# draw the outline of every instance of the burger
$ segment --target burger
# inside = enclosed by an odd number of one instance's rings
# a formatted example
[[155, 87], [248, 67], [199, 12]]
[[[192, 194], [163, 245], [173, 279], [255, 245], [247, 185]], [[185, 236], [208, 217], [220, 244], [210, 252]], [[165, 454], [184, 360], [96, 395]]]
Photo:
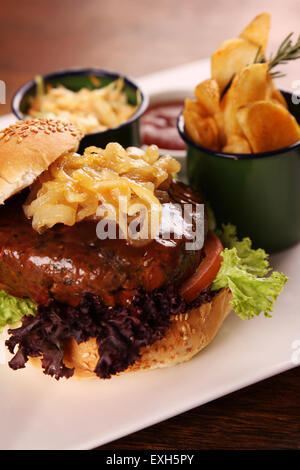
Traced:
[[0, 133], [0, 328], [7, 328], [6, 346], [12, 355], [8, 364], [14, 370], [24, 368], [28, 361], [40, 366], [44, 373], [57, 379], [75, 376], [107, 378], [126, 372], [170, 366], [189, 360], [212, 341], [227, 315], [233, 309], [242, 318], [251, 318], [262, 313], [270, 317], [273, 304], [287, 279], [284, 274], [273, 272], [270, 276], [267, 256], [263, 249], [253, 250], [249, 239], [238, 240], [235, 227], [227, 224], [216, 230], [202, 198], [198, 193], [174, 178], [181, 166], [171, 156], [160, 156], [156, 145], [143, 150], [133, 147], [125, 149], [117, 143], [108, 144], [105, 149], [89, 146], [81, 156], [76, 152], [83, 134], [71, 123], [48, 119], [35, 119], [15, 123]]

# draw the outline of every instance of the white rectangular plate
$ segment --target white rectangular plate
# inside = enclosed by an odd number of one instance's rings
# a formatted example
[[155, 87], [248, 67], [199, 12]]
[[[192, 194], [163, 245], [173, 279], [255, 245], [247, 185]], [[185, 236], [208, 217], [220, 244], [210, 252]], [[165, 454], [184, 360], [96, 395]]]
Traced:
[[[89, 449], [119, 438], [273, 375], [294, 367], [300, 355], [300, 325], [299, 307], [300, 303], [299, 281], [300, 277], [300, 244], [286, 251], [273, 256], [272, 263], [275, 268], [286, 273], [290, 279], [276, 304], [273, 319], [260, 317], [250, 321], [242, 321], [233, 312], [228, 316], [214, 341], [202, 352], [187, 363], [171, 368], [125, 375], [102, 381], [97, 379], [85, 380], [62, 380], [58, 382], [29, 366], [23, 370], [14, 372], [4, 364], [0, 365], [0, 414], [1, 420], [0, 449]], [[209, 61], [200, 61], [139, 79], [139, 83], [151, 94], [174, 89], [192, 89], [195, 84], [209, 76]], [[4, 127], [15, 119], [11, 115], [0, 118], [0, 128]], [[0, 358], [2, 363], [4, 352], [0, 343]]]

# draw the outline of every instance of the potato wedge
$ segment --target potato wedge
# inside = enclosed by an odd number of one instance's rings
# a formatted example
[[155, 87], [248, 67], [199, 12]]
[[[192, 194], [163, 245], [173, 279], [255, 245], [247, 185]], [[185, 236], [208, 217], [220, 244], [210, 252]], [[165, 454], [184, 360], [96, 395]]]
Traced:
[[[234, 135], [244, 135], [237, 120], [236, 115], [236, 107], [234, 104], [233, 95], [233, 91], [231, 87], [224, 96], [221, 101], [220, 106], [223, 113], [224, 132], [226, 136], [233, 134]], [[225, 138], [225, 143], [227, 140]]]
[[235, 77], [231, 86], [232, 90], [232, 98], [236, 109], [240, 107], [248, 104], [251, 102], [266, 99], [269, 84], [268, 79], [269, 77], [267, 64], [259, 64], [251, 64], [246, 67]]
[[213, 117], [202, 118], [195, 113], [190, 111], [184, 110], [183, 113], [184, 120], [187, 133], [192, 140], [196, 143], [202, 146], [212, 150], [218, 150], [219, 148], [218, 127]]
[[254, 101], [266, 99], [269, 88], [269, 77], [267, 64], [251, 64], [240, 71], [235, 77], [230, 88], [227, 92], [222, 101], [221, 107], [224, 113], [224, 119], [225, 133], [228, 135], [243, 135], [236, 117], [236, 113], [239, 108], [248, 104]]
[[198, 121], [197, 124], [197, 128], [200, 140], [199, 143], [202, 146], [212, 150], [218, 150], [219, 148], [218, 127], [214, 118], [213, 117], [209, 117]]
[[236, 74], [247, 65], [253, 63], [254, 60], [257, 53], [257, 46], [242, 38], [225, 40], [212, 56], [211, 61], [211, 77], [216, 80], [219, 86], [220, 92], [222, 95], [222, 92], [234, 76]]
[[246, 138], [241, 136], [235, 135], [231, 135], [228, 137], [227, 144], [222, 148], [222, 152], [236, 154], [247, 154], [252, 153], [252, 151], [249, 143]]
[[273, 100], [278, 103], [282, 105], [285, 109], [288, 109], [288, 106], [284, 97], [280, 91], [276, 89], [273, 89], [270, 96], [270, 99]]
[[208, 79], [195, 86], [194, 93], [198, 102], [206, 110], [208, 114], [213, 116], [215, 114], [219, 111], [219, 107], [220, 93], [218, 84], [216, 80], [212, 79]]
[[198, 114], [202, 117], [207, 117], [208, 115], [208, 114], [206, 110], [199, 102], [189, 98], [186, 98], [184, 102], [184, 109], [188, 111], [192, 111]]
[[186, 131], [189, 137], [196, 143], [200, 143], [200, 138], [199, 133], [197, 127], [197, 123], [200, 118], [200, 116], [196, 112], [189, 110], [184, 109], [183, 114], [185, 126]]
[[285, 109], [288, 109], [288, 106], [284, 97], [280, 91], [275, 88], [275, 85], [273, 80], [269, 73], [268, 76], [268, 88], [265, 99], [281, 104]]
[[237, 119], [244, 134], [248, 140], [252, 148], [254, 153], [276, 150], [292, 144], [300, 140], [300, 128], [295, 118], [280, 104], [264, 100], [251, 103], [244, 107], [240, 108], [237, 112]]
[[219, 143], [220, 147], [224, 146], [226, 143], [225, 122], [224, 124], [224, 114], [222, 110], [220, 109], [214, 116], [214, 118], [218, 127], [219, 141]]
[[271, 23], [271, 17], [270, 13], [262, 13], [254, 18], [248, 26], [244, 29], [240, 35], [240, 37], [252, 43], [257, 47], [261, 47], [261, 52], [264, 53], [267, 45], [268, 39]]

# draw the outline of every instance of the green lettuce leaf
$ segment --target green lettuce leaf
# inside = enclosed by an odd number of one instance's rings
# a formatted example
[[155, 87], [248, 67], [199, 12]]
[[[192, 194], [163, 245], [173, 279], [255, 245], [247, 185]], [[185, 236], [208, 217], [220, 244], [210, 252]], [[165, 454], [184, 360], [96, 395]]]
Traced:
[[36, 304], [30, 299], [21, 299], [13, 296], [9, 294], [2, 290], [0, 290], [0, 331], [7, 325], [11, 325], [21, 320], [24, 315], [35, 315], [36, 309]]
[[258, 276], [263, 276], [268, 273], [270, 269], [268, 260], [268, 256], [263, 249], [252, 249], [252, 243], [250, 238], [246, 237], [241, 241], [238, 240], [236, 233], [236, 227], [231, 224], [222, 225], [222, 230], [217, 230], [216, 233], [220, 239], [224, 247], [231, 249], [236, 248], [238, 257], [240, 258], [244, 266], [247, 267], [247, 271], [252, 273]]
[[212, 285], [212, 290], [218, 290], [227, 286], [231, 291], [233, 297], [232, 302], [233, 308], [238, 315], [243, 319], [252, 318], [263, 312], [268, 318], [273, 310], [274, 303], [288, 279], [283, 273], [273, 272], [270, 276], [264, 277], [270, 270], [268, 256], [264, 250], [260, 249], [255, 250], [251, 248], [251, 240], [248, 238], [239, 241], [236, 235], [236, 229], [232, 224], [222, 225], [222, 230], [217, 231], [217, 234], [221, 240], [225, 248], [222, 253], [223, 261], [220, 269]]

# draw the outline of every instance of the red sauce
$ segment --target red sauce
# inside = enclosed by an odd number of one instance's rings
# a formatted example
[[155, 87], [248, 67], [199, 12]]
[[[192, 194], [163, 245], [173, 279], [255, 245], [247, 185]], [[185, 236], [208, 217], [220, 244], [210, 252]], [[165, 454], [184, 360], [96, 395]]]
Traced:
[[156, 144], [158, 147], [169, 150], [185, 150], [185, 145], [177, 130], [177, 119], [184, 105], [184, 103], [180, 101], [173, 102], [161, 103], [150, 106], [141, 119], [141, 136], [143, 145], [147, 145]]

